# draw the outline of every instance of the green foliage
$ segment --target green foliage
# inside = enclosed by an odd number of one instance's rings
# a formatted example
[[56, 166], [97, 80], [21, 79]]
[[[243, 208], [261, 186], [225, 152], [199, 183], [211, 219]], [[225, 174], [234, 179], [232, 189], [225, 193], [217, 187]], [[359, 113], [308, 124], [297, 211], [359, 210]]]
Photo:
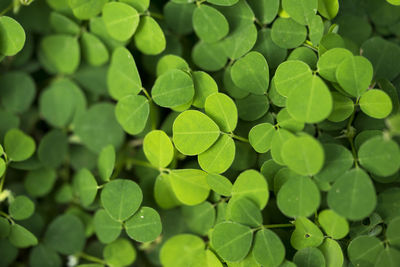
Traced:
[[216, 267], [345, 266], [397, 266], [400, 259], [400, 216], [399, 212], [400, 134], [399, 96], [400, 84], [400, 4], [398, 0], [187, 0], [152, 1], [147, 0], [6, 0], [0, 6], [0, 266], [59, 267], [69, 265], [85, 267], [116, 266]]

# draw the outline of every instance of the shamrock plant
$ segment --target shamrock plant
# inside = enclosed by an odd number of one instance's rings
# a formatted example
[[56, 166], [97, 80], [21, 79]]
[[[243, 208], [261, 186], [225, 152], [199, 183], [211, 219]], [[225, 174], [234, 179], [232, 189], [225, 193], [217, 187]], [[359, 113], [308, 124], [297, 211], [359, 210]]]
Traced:
[[5, 0], [0, 3], [0, 266], [60, 267], [65, 266], [97, 267], [101, 266], [230, 267], [325, 267], [359, 266], [364, 267], [397, 266], [400, 261], [400, 113], [400, 0], [93, 0]]

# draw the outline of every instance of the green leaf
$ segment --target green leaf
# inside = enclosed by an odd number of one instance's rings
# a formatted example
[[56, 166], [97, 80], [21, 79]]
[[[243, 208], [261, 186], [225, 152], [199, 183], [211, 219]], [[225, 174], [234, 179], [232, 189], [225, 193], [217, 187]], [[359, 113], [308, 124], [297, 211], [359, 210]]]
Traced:
[[305, 63], [301, 61], [297, 60], [290, 60], [284, 62], [278, 66], [274, 78], [274, 84], [278, 93], [287, 98], [291, 91], [295, 90], [297, 88], [304, 88], [308, 82], [312, 80], [312, 73], [310, 67]]
[[314, 176], [319, 180], [329, 182], [333, 182], [353, 166], [353, 156], [351, 152], [342, 145], [334, 144], [324, 144], [323, 146], [325, 154], [324, 166], [319, 173]]
[[360, 56], [356, 56], [352, 57], [349, 57], [343, 60], [338, 66], [336, 70], [336, 79], [344, 91], [355, 97], [361, 96], [368, 88], [371, 82], [373, 75], [373, 69], [372, 65], [367, 58]]
[[24, 184], [26, 190], [29, 194], [30, 195], [34, 197], [40, 197], [44, 196], [49, 193], [52, 189], [57, 178], [55, 170], [51, 169], [43, 168], [39, 168], [39, 169], [29, 172], [25, 179]]
[[185, 104], [193, 99], [194, 95], [194, 86], [193, 81], [189, 75], [183, 71], [178, 69], [174, 69], [165, 73], [158, 77], [152, 89], [152, 97], [155, 103], [160, 106], [165, 107], [170, 107], [170, 108]]
[[214, 79], [208, 74], [206, 72], [200, 71], [196, 71], [192, 72], [192, 77], [194, 85], [195, 93], [193, 100], [193, 106], [200, 108], [204, 108], [204, 107], [207, 97], [213, 94], [218, 92], [218, 86]]
[[[371, 62], [374, 68], [374, 75], [376, 79], [385, 78], [389, 80], [393, 80], [400, 72], [400, 67], [397, 63], [400, 58], [400, 47], [396, 44], [379, 36], [376, 36], [371, 38], [362, 44], [361, 48], [365, 57]], [[381, 62], [385, 62], [385, 64], [381, 64]]]
[[359, 102], [360, 107], [363, 112], [369, 116], [378, 119], [382, 119], [386, 117], [391, 113], [392, 109], [392, 102], [389, 96], [382, 90], [373, 89], [369, 90], [362, 95]]
[[177, 69], [187, 72], [190, 72], [190, 68], [187, 62], [181, 57], [176, 55], [170, 54], [166, 55], [165, 55], [158, 60], [156, 69], [156, 73], [157, 77], [160, 76], [170, 70]]
[[36, 88], [34, 80], [27, 74], [23, 72], [6, 72], [0, 76], [0, 84], [2, 84], [2, 89], [0, 92], [1, 103], [4, 108], [8, 111], [14, 113], [21, 113], [27, 111], [32, 104], [35, 97], [36, 92]]
[[236, 100], [236, 105], [238, 110], [239, 118], [246, 121], [253, 121], [259, 119], [266, 114], [269, 109], [270, 106], [268, 98], [266, 95], [261, 96], [252, 94], [251, 94], [246, 97], [245, 98]]
[[73, 184], [74, 184], [74, 188], [83, 206], [88, 206], [93, 203], [96, 197], [98, 186], [96, 180], [90, 171], [86, 169], [81, 169], [75, 174]]
[[246, 257], [250, 250], [252, 242], [253, 237], [251, 229], [248, 227], [237, 223], [231, 222], [222, 222], [224, 223], [217, 224], [211, 234], [211, 245], [216, 252], [223, 260], [228, 261], [238, 261], [242, 260]]
[[61, 215], [55, 218], [49, 225], [44, 236], [44, 244], [48, 246], [58, 252], [64, 255], [68, 255], [83, 251], [85, 241], [85, 237], [84, 226], [80, 219], [74, 215], [66, 213], [68, 214]]
[[318, 0], [318, 12], [323, 16], [328, 19], [333, 19], [338, 14], [339, 8], [339, 1], [337, 0]]
[[376, 193], [372, 181], [362, 169], [357, 168], [348, 171], [340, 177], [337, 180], [329, 191], [327, 198], [328, 206], [334, 211], [340, 215], [350, 220], [360, 220], [365, 218], [370, 215], [375, 208], [376, 204]]
[[5, 174], [6, 169], [6, 165], [5, 161], [1, 158], [0, 159], [0, 177], [3, 176], [4, 172]]
[[174, 33], [182, 35], [191, 33], [193, 31], [192, 20], [193, 13], [196, 7], [197, 6], [186, 1], [184, 4], [179, 4], [172, 2], [174, 1], [169, 1], [164, 8], [164, 14], [165, 22]]
[[228, 59], [227, 55], [225, 55], [224, 49], [223, 42], [207, 43], [200, 41], [193, 47], [192, 56], [194, 64], [204, 70], [209, 71], [216, 71], [222, 69], [225, 65]]
[[35, 208], [35, 204], [27, 197], [23, 195], [20, 195], [15, 198], [10, 204], [8, 209], [11, 217], [16, 220], [23, 220], [28, 218], [31, 217], [34, 212]]
[[222, 6], [231, 6], [237, 3], [240, 0], [207, 0], [207, 2], [208, 2], [215, 5]]
[[121, 223], [116, 221], [110, 217], [106, 211], [102, 209], [99, 209], [95, 214], [93, 220], [93, 225], [96, 235], [100, 242], [107, 244], [112, 242], [116, 240], [119, 236], [121, 232], [122, 227]]
[[6, 238], [9, 235], [11, 226], [9, 222], [6, 218], [0, 217], [0, 239]]
[[226, 219], [235, 222], [252, 227], [256, 227], [262, 225], [263, 220], [262, 215], [257, 205], [252, 201], [248, 198], [244, 197], [234, 197], [230, 199], [230, 200], [227, 206], [226, 215]]
[[29, 258], [29, 262], [30, 266], [39, 267], [37, 266], [48, 267], [61, 267], [62, 265], [62, 261], [60, 256], [52, 249], [42, 244], [39, 244], [39, 245], [33, 248], [30, 253]]
[[275, 129], [273, 125], [269, 123], [262, 123], [255, 126], [250, 130], [249, 135], [249, 142], [256, 152], [261, 153], [265, 153], [269, 151], [271, 147], [272, 143], [272, 139], [275, 133]]
[[161, 168], [167, 167], [173, 159], [174, 155], [174, 148], [170, 139], [166, 133], [160, 130], [153, 130], [146, 135], [143, 142], [143, 149], [147, 159], [148, 159], [153, 166]]
[[295, 230], [292, 234], [290, 240], [291, 245], [297, 250], [299, 250], [310, 247], [318, 247], [322, 243], [324, 238], [322, 233], [318, 227], [312, 222], [308, 219], [304, 217], [298, 217], [295, 221]]
[[304, 123], [296, 120], [289, 114], [286, 108], [282, 108], [277, 115], [276, 119], [279, 126], [288, 130], [290, 130], [294, 132], [298, 132], [303, 130], [305, 125]]
[[[241, 57], [251, 50], [256, 42], [257, 38], [257, 30], [256, 26], [252, 23], [243, 23], [235, 27], [231, 27], [231, 30], [228, 36], [225, 37], [221, 42], [222, 47], [224, 52], [227, 57], [233, 59], [237, 59]], [[238, 3], [247, 3], [243, 1]], [[228, 20], [229, 23], [229, 17]]]
[[336, 71], [339, 65], [345, 60], [353, 57], [352, 53], [348, 50], [343, 48], [333, 48], [324, 53], [319, 59], [317, 65], [318, 69], [318, 73], [325, 79], [332, 82], [337, 82], [336, 77]]
[[109, 59], [109, 53], [106, 47], [100, 39], [93, 34], [85, 32], [83, 32], [81, 39], [81, 44], [82, 54], [87, 63], [88, 63], [93, 66], [100, 66], [106, 63]]
[[332, 111], [328, 118], [326, 118], [330, 121], [335, 122], [340, 122], [350, 117], [354, 110], [355, 106], [352, 100], [348, 97], [336, 92], [331, 92], [333, 103]]
[[165, 50], [166, 46], [166, 40], [163, 32], [159, 25], [152, 17], [148, 16], [143, 16], [140, 20], [139, 25], [134, 36], [134, 42], [139, 51], [140, 51], [144, 54], [149, 55], [155, 55], [159, 54]]
[[216, 9], [210, 6], [206, 5], [200, 5], [194, 10], [193, 17], [193, 27], [195, 32], [200, 39], [206, 42], [212, 43], [220, 40], [228, 34], [229, 30], [229, 26], [228, 22], [222, 13]]
[[205, 105], [205, 113], [212, 119], [216, 122], [222, 131], [227, 132], [233, 132], [236, 128], [238, 117], [238, 112], [236, 106], [234, 102], [230, 97], [225, 94], [221, 93], [217, 93], [210, 95], [206, 98]]
[[211, 119], [208, 116], [201, 112], [193, 110], [189, 110], [181, 113], [175, 120], [173, 126], [173, 141], [178, 151], [186, 155], [197, 155], [205, 151], [213, 145], [216, 141], [220, 135], [220, 131], [218, 125]]
[[319, 44], [324, 34], [324, 24], [322, 18], [318, 15], [314, 15], [316, 16], [312, 16], [309, 20], [308, 29], [309, 27], [309, 37], [312, 44], [317, 45]]
[[293, 262], [298, 266], [307, 267], [321, 267], [326, 266], [326, 264], [324, 256], [320, 250], [310, 247], [312, 248], [305, 248], [298, 251], [296, 253], [293, 258]]
[[263, 229], [256, 232], [252, 253], [253, 256], [257, 262], [259, 264], [263, 266], [269, 266], [273, 267], [282, 266], [280, 265], [285, 258], [285, 248], [279, 236], [272, 231], [268, 229]]
[[169, 174], [161, 173], [161, 174], [157, 176], [154, 186], [154, 198], [157, 205], [164, 209], [168, 209], [172, 208], [181, 204], [181, 203], [176, 197], [171, 184], [171, 175]]
[[130, 5], [136, 9], [137, 11], [142, 13], [148, 9], [150, 4], [150, 0], [120, 0], [120, 2], [126, 3]]
[[109, 0], [68, 0], [69, 7], [71, 8], [74, 15], [76, 17], [81, 20], [86, 20], [91, 18], [94, 17], [100, 13], [103, 7], [108, 1]]
[[252, 9], [256, 16], [263, 24], [267, 24], [273, 21], [278, 13], [280, 4], [278, 0], [264, 0], [260, 1], [251, 1], [248, 3], [252, 8]]
[[103, 206], [109, 215], [115, 220], [119, 221], [123, 221], [127, 219], [131, 216], [138, 210], [143, 198], [142, 192], [139, 186], [134, 182], [130, 180], [122, 179], [117, 179], [107, 183], [102, 190], [101, 195], [101, 202]]
[[34, 246], [38, 244], [38, 241], [34, 234], [22, 226], [18, 224], [12, 224], [10, 229], [10, 233], [9, 234], [8, 239], [13, 246], [19, 248], [28, 248], [26, 247]]
[[326, 262], [326, 266], [343, 266], [344, 260], [342, 249], [338, 242], [334, 240], [326, 237], [322, 245], [317, 248], [323, 253]]
[[303, 136], [290, 138], [282, 147], [281, 155], [284, 162], [288, 167], [299, 174], [304, 175], [312, 176], [316, 174], [320, 171], [323, 166], [325, 157], [323, 148], [318, 140], [308, 135], [301, 135]]
[[38, 148], [38, 156], [40, 161], [46, 166], [52, 168], [58, 168], [64, 161], [68, 152], [68, 139], [65, 133], [56, 129], [49, 132], [42, 138]]
[[162, 226], [160, 217], [157, 211], [151, 208], [147, 207], [142, 207], [130, 218], [125, 222], [125, 228], [128, 236], [136, 241], [141, 242], [149, 242], [154, 240], [161, 234]]
[[231, 75], [232, 79], [236, 86], [241, 89], [257, 95], [261, 95], [265, 94], [268, 88], [269, 84], [269, 69], [267, 61], [261, 53], [253, 51], [236, 61], [232, 67], [231, 71]]
[[189, 229], [194, 233], [201, 235], [206, 235], [213, 226], [216, 218], [216, 212], [214, 207], [211, 203], [207, 201], [195, 206], [182, 206], [182, 215]]
[[108, 145], [103, 148], [100, 153], [98, 158], [97, 165], [98, 170], [100, 178], [104, 181], [109, 181], [113, 172], [115, 164], [116, 156], [114, 146], [110, 145]]
[[285, 165], [283, 161], [283, 159], [281, 153], [283, 145], [289, 140], [295, 136], [290, 132], [282, 128], [278, 128], [275, 132], [275, 133], [272, 139], [271, 150], [271, 155], [274, 161], [279, 164], [281, 165]]
[[122, 238], [120, 238], [105, 246], [103, 250], [103, 256], [106, 263], [110, 266], [128, 266], [132, 264], [135, 260], [136, 258], [136, 251], [135, 249], [129, 240]]
[[369, 266], [374, 266], [374, 264], [380, 254], [384, 249], [383, 243], [377, 237], [371, 236], [359, 236], [352, 240], [347, 248], [348, 256], [352, 264], [356, 266], [360, 265], [368, 267]]
[[307, 31], [306, 27], [289, 18], [277, 18], [273, 24], [271, 30], [271, 36], [274, 43], [280, 47], [288, 49], [297, 47], [301, 45], [306, 39]]
[[318, 0], [304, 0], [300, 1], [292, 0], [283, 0], [282, 3], [282, 7], [289, 15], [293, 20], [300, 24], [305, 25], [309, 24], [310, 20], [315, 14], [317, 10], [318, 4]]
[[206, 179], [207, 173], [203, 171], [195, 169], [178, 169], [176, 170], [172, 170], [170, 174], [170, 182], [174, 193], [179, 201], [186, 205], [191, 205], [191, 206], [199, 204], [206, 200], [210, 192], [210, 188], [208, 184]]
[[327, 86], [322, 79], [315, 75], [313, 75], [311, 79], [307, 79], [302, 81], [299, 81], [300, 85], [292, 89], [288, 96], [287, 101], [287, 110], [290, 115], [295, 119], [301, 122], [312, 123], [320, 122], [325, 119], [331, 114], [333, 105], [332, 96]]
[[397, 265], [397, 264], [400, 260], [400, 253], [399, 251], [395, 249], [390, 247], [386, 247], [380, 254], [375, 263], [375, 266], [382, 266], [393, 267]]
[[296, 217], [303, 216], [307, 217], [314, 213], [318, 208], [320, 204], [320, 193], [317, 186], [310, 178], [306, 177], [299, 176], [299, 177], [289, 179], [288, 181], [283, 184], [278, 193], [277, 200], [277, 204], [280, 211], [284, 214], [289, 217]]
[[[70, 123], [73, 118], [74, 114], [77, 110], [77, 102], [78, 98], [75, 90], [80, 90], [74, 83], [69, 80], [65, 79], [66, 80], [60, 80], [53, 83], [46, 89], [41, 93], [39, 100], [39, 104], [40, 112], [44, 118], [50, 125], [61, 128], [65, 126]], [[74, 87], [74, 90], [71, 88]]]
[[367, 170], [372, 173], [377, 175], [386, 177], [395, 174], [399, 170], [400, 166], [400, 150], [398, 144], [392, 140], [386, 138], [381, 136], [376, 136], [364, 142], [360, 147], [358, 151], [358, 158], [361, 165]]
[[230, 196], [231, 194], [232, 186], [232, 182], [231, 184], [230, 180], [223, 176], [222, 175], [209, 173], [206, 178], [207, 180], [207, 182], [211, 189], [217, 193], [224, 196]]
[[341, 239], [345, 237], [348, 233], [349, 231], [349, 227], [348, 223], [346, 219], [337, 214], [332, 210], [327, 209], [319, 213], [318, 217], [318, 221], [319, 223], [323, 229], [327, 234], [328, 235], [334, 239]]
[[114, 114], [115, 109], [113, 105], [109, 103], [102, 103], [100, 102], [90, 107], [90, 109], [80, 116], [75, 126], [74, 132], [89, 149], [97, 153], [99, 153], [104, 146], [111, 144], [116, 148], [120, 146], [124, 138], [124, 133], [117, 121]]
[[388, 240], [389, 244], [397, 248], [397, 249], [400, 248], [400, 217], [396, 217], [390, 221], [385, 232], [386, 238]]
[[[195, 266], [196, 263], [198, 263], [202, 256], [205, 248], [205, 244], [203, 240], [199, 237], [191, 234], [178, 234], [168, 239], [163, 245], [160, 252], [160, 260], [162, 265], [166, 267], [170, 267], [177, 266], [175, 267]], [[186, 253], [182, 253], [183, 250]]]
[[63, 34], [56, 34], [54, 35], [49, 35], [44, 37], [41, 41], [39, 49], [39, 59], [46, 70], [51, 73], [71, 74], [75, 72], [79, 66], [80, 62], [80, 49], [79, 44], [77, 38], [69, 35]]
[[125, 96], [133, 94], [134, 95], [138, 94], [142, 87], [141, 79], [138, 72], [135, 61], [129, 50], [123, 47], [119, 47], [114, 50], [112, 54], [110, 66], [108, 70], [107, 78], [107, 82], [108, 90], [112, 98], [118, 100]]
[[135, 135], [140, 133], [144, 130], [150, 114], [150, 105], [148, 100], [145, 96], [139, 95], [126, 95], [118, 100], [117, 104], [115, 108], [115, 116], [118, 122], [122, 127], [124, 131], [132, 135]]
[[133, 36], [139, 24], [139, 13], [134, 8], [129, 5], [123, 3], [115, 2], [110, 2], [105, 4], [102, 10], [102, 18], [104, 22], [106, 28], [108, 32], [111, 37], [118, 41], [126, 41]]
[[4, 148], [7, 155], [10, 160], [15, 161], [23, 161], [31, 157], [34, 152], [36, 148], [35, 140], [18, 129], [12, 129], [6, 132], [4, 139]]
[[260, 210], [264, 208], [267, 203], [269, 198], [269, 194], [268, 185], [263, 175], [257, 171], [253, 170], [246, 170], [239, 175], [233, 185], [232, 190], [232, 197], [246, 197], [256, 203]]
[[6, 16], [0, 16], [0, 54], [6, 56], [12, 56], [16, 54], [21, 51], [24, 46], [26, 38], [25, 32], [21, 25], [14, 19], [10, 17]]
[[52, 29], [57, 33], [63, 34], [78, 35], [80, 31], [80, 28], [76, 22], [64, 15], [60, 13], [54, 11], [50, 13], [49, 22]]
[[221, 135], [217, 141], [206, 151], [198, 155], [198, 161], [201, 168], [205, 171], [211, 173], [215, 173], [217, 174], [225, 172], [232, 164], [234, 160], [235, 156], [235, 144], [232, 138], [227, 135]]

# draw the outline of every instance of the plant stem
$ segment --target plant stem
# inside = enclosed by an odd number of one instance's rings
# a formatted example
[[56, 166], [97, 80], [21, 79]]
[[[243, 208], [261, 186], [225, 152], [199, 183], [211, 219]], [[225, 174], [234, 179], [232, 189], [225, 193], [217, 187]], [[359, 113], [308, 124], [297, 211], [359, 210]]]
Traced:
[[263, 225], [263, 228], [268, 228], [266, 229], [275, 228], [281, 228], [294, 227], [294, 225], [292, 224], [272, 224], [268, 225]]
[[[355, 167], [358, 167], [358, 163], [357, 154], [353, 141], [355, 134], [354, 128], [352, 126], [352, 122], [354, 121], [356, 110], [356, 108], [355, 108], [348, 122], [346, 130], [346, 134], [351, 147], [351, 149], [353, 156], [355, 164]], [[358, 100], [357, 98], [355, 105], [358, 105], [359, 98]]]
[[249, 140], [243, 137], [235, 135], [234, 133], [230, 133], [229, 136], [231, 136], [233, 138], [243, 142], [249, 143]]
[[107, 263], [103, 260], [94, 256], [89, 255], [83, 252], [81, 252], [77, 254], [77, 257], [85, 259], [89, 261], [98, 263], [102, 264], [106, 264]]
[[13, 1], [12, 1], [9, 6], [4, 9], [4, 10], [0, 12], [0, 16], [3, 16], [4, 15], [13, 8], [14, 4], [13, 5]]
[[152, 100], [152, 99], [148, 92], [147, 91], [143, 86], [141, 89], [149, 101], [150, 103]]
[[11, 217], [12, 216], [10, 216], [6, 213], [0, 210], [0, 215], [4, 217], [12, 223], [10, 224], [14, 224], [15, 223]]

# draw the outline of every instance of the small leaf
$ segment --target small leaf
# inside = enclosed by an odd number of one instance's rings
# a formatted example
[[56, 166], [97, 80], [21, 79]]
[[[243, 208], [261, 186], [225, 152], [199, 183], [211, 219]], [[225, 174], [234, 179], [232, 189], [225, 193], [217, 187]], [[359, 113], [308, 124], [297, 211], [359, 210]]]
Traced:
[[318, 227], [308, 219], [304, 217], [297, 217], [295, 223], [295, 230], [292, 234], [290, 241], [291, 245], [296, 249], [299, 250], [310, 247], [318, 247], [322, 243], [324, 238], [322, 233]]
[[173, 126], [173, 141], [178, 151], [186, 155], [196, 155], [201, 153], [205, 151], [209, 148], [215, 143], [218, 138], [220, 134], [219, 128], [215, 122], [206, 115], [198, 111], [193, 110], [189, 110], [181, 113], [175, 120]]
[[206, 201], [196, 206], [182, 206], [182, 215], [189, 229], [194, 233], [201, 235], [206, 235], [213, 226], [216, 218], [216, 211], [213, 205], [209, 202]]
[[120, 238], [105, 246], [103, 250], [103, 256], [106, 263], [110, 266], [128, 266], [132, 264], [135, 260], [136, 258], [136, 251], [132, 244], [127, 239], [121, 238]]
[[27, 159], [31, 157], [34, 152], [36, 148], [35, 140], [18, 129], [10, 129], [6, 134], [4, 138], [4, 145], [5, 151], [10, 160], [15, 161], [22, 161]]
[[122, 227], [121, 223], [116, 221], [110, 217], [106, 211], [102, 209], [99, 209], [95, 214], [93, 220], [93, 224], [94, 230], [98, 239], [103, 243], [110, 243], [116, 240], [119, 236], [121, 232]]
[[382, 90], [373, 89], [369, 90], [362, 95], [359, 102], [360, 107], [363, 112], [369, 116], [378, 119], [382, 119], [386, 117], [391, 113], [392, 109], [392, 102], [389, 96]]
[[234, 102], [230, 97], [225, 94], [221, 93], [217, 93], [210, 95], [206, 98], [205, 105], [205, 113], [212, 119], [217, 123], [221, 130], [225, 132], [229, 132], [229, 133], [234, 131], [236, 127], [238, 118], [238, 112], [236, 106]]
[[166, 46], [166, 40], [164, 34], [162, 30], [158, 24], [152, 17], [148, 16], [143, 16], [140, 20], [139, 25], [134, 36], [134, 41], [136, 46], [143, 54], [150, 55], [155, 55], [159, 54], [165, 50]]
[[136, 241], [141, 242], [150, 242], [156, 239], [161, 233], [162, 228], [161, 221], [160, 217], [156, 210], [148, 207], [142, 207], [130, 218], [125, 222], [125, 228], [128, 236]]
[[220, 40], [228, 34], [229, 30], [229, 26], [228, 22], [222, 13], [217, 10], [211, 6], [205, 5], [200, 5], [194, 10], [193, 17], [193, 26], [194, 30], [201, 40], [211, 43], [216, 42]]
[[118, 122], [127, 133], [134, 135], [141, 133], [144, 129], [148, 120], [150, 112], [150, 106], [149, 102], [147, 98], [141, 95], [127, 95], [119, 100], [115, 108], [115, 115]]
[[226, 261], [239, 261], [245, 258], [249, 252], [252, 242], [253, 237], [251, 229], [248, 227], [237, 223], [231, 222], [222, 222], [224, 223], [217, 224], [211, 234], [211, 245], [219, 256]]
[[217, 193], [224, 196], [230, 196], [231, 194], [232, 186], [232, 182], [231, 184], [230, 180], [223, 176], [218, 174], [213, 174], [209, 173], [206, 178], [207, 180], [207, 182], [211, 189]]
[[8, 238], [11, 244], [16, 247], [19, 248], [26, 248], [32, 246], [38, 245], [38, 241], [36, 237], [28, 230], [20, 225], [16, 224], [12, 224], [10, 230], [10, 232]]
[[110, 145], [108, 145], [103, 148], [100, 153], [98, 158], [97, 165], [100, 177], [103, 181], [109, 181], [114, 169], [116, 156], [114, 146]]
[[6, 16], [0, 16], [0, 54], [6, 56], [12, 56], [16, 54], [21, 51], [24, 46], [26, 38], [25, 32], [21, 25], [14, 19], [10, 17]]
[[252, 227], [256, 227], [261, 225], [263, 221], [261, 212], [256, 204], [248, 198], [244, 197], [235, 197], [231, 198], [227, 206], [226, 215], [226, 219], [235, 222]]
[[297, 47], [302, 44], [305, 40], [307, 35], [307, 31], [306, 27], [298, 23], [290, 18], [279, 18], [272, 24], [271, 35], [272, 39], [275, 44], [282, 48], [286, 48], [288, 49]]
[[371, 236], [359, 236], [351, 241], [347, 249], [349, 259], [353, 265], [374, 266], [374, 264], [380, 254], [384, 249], [383, 243], [377, 237]]
[[21, 195], [15, 198], [10, 204], [9, 209], [9, 213], [12, 218], [16, 220], [23, 220], [28, 218], [31, 217], [34, 212], [35, 208], [35, 205], [28, 197]]
[[124, 3], [114, 2], [110, 2], [105, 4], [102, 10], [102, 18], [109, 34], [113, 38], [118, 41], [126, 41], [133, 36], [139, 24], [139, 13], [132, 7]]
[[142, 192], [139, 186], [134, 182], [130, 180], [122, 179], [117, 179], [107, 183], [102, 190], [101, 195], [101, 202], [103, 206], [110, 216], [115, 220], [120, 221], [124, 221], [132, 215], [138, 210], [143, 198]]
[[94, 177], [90, 171], [86, 169], [82, 169], [75, 174], [73, 184], [74, 182], [74, 188], [83, 206], [88, 206], [92, 204], [95, 199], [97, 192], [98, 185]]
[[349, 231], [349, 226], [347, 220], [334, 212], [335, 211], [329, 210], [325, 210], [321, 212], [320, 212], [318, 216], [318, 222], [319, 222], [321, 226], [328, 235], [334, 239], [341, 239], [345, 237], [348, 233]]
[[280, 265], [285, 258], [285, 248], [279, 236], [272, 231], [268, 229], [263, 229], [256, 232], [254, 243], [254, 245], [252, 250], [252, 254], [255, 259], [257, 263], [263, 266], [269, 266], [273, 267], [282, 266]]
[[153, 166], [161, 168], [165, 168], [170, 164], [173, 159], [174, 155], [174, 148], [171, 140], [166, 133], [160, 130], [153, 130], [146, 135], [143, 141], [143, 150], [147, 158]]

